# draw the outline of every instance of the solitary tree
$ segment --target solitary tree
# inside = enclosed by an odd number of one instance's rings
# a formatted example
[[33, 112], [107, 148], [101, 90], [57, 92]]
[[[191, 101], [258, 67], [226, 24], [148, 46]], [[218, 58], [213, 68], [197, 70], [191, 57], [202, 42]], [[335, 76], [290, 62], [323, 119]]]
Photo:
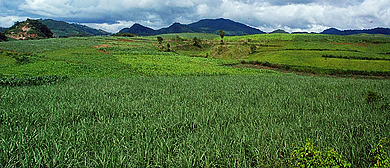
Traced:
[[193, 45], [196, 46], [200, 48], [202, 48], [201, 44], [199, 43], [201, 43], [200, 39], [199, 39], [196, 37], [193, 39], [194, 43]]
[[161, 43], [162, 45], [163, 39], [163, 38], [159, 36], [158, 35], [157, 39], [160, 45]]
[[219, 34], [221, 38], [221, 42], [223, 45], [223, 39], [225, 35], [225, 32], [223, 30], [219, 30]]
[[170, 52], [171, 51], [170, 48], [171, 47], [169, 43], [167, 45], [167, 51]]

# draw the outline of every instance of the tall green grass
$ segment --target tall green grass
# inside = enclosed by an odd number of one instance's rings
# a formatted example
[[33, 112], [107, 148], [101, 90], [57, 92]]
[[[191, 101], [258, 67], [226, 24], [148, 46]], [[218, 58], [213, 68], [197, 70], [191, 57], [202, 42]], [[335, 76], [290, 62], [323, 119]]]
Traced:
[[[79, 78], [52, 85], [13, 87], [0, 87], [0, 167], [256, 167], [272, 167], [289, 166], [290, 153], [297, 147], [304, 143], [306, 138], [310, 138], [312, 142], [321, 147], [332, 147], [355, 167], [370, 167], [370, 152], [381, 138], [389, 137], [390, 128], [389, 97], [390, 84], [388, 80], [361, 80], [290, 76], [237, 76], [163, 77], [134, 77], [126, 79], [105, 79]], [[368, 104], [365, 98], [369, 90], [374, 91], [380, 97]]]

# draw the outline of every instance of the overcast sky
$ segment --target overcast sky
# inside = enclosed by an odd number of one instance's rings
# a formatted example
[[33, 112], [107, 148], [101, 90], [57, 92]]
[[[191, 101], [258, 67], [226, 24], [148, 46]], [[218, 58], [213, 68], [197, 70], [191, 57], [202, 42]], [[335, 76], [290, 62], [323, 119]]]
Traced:
[[156, 29], [169, 26], [175, 22], [179, 22], [185, 24], [195, 22], [201, 19], [207, 19], [224, 18], [243, 23], [267, 32], [277, 29], [283, 29], [290, 32], [297, 31], [320, 32], [328, 28], [333, 27], [340, 29], [365, 29], [379, 27], [390, 27], [390, 0], [210, 0], [95, 0], [0, 0], [0, 27], [11, 27], [15, 21], [23, 21], [27, 18], [36, 19], [41, 18], [45, 19], [47, 18], [64, 21], [81, 23], [91, 27], [105, 30], [111, 32], [118, 32], [121, 28], [129, 27], [136, 23]]

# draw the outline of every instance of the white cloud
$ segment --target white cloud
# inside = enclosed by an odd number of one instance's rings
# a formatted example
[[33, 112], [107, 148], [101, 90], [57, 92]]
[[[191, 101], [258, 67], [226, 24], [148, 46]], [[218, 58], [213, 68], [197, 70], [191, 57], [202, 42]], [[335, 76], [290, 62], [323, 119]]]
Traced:
[[210, 8], [205, 4], [201, 4], [197, 6], [197, 14], [202, 17], [207, 16], [209, 13]]
[[190, 7], [194, 6], [194, 2], [193, 4], [190, 0], [183, 0], [179, 1], [173, 0], [169, 0], [165, 2], [166, 7], [167, 6], [176, 7]]
[[29, 17], [10, 16], [0, 16], [0, 27], [8, 27], [6, 28], [13, 26], [15, 22], [25, 20]]
[[135, 23], [131, 21], [118, 21], [118, 22], [113, 24], [103, 23], [99, 24], [93, 23], [83, 23], [81, 24], [86, 25], [93, 28], [98, 29], [104, 30], [110, 32], [115, 33], [124, 28], [132, 26]]

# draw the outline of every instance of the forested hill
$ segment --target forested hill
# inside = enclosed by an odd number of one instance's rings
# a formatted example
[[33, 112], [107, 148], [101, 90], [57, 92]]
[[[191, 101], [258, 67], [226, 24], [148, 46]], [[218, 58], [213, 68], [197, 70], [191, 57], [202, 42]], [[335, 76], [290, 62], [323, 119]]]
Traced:
[[90, 27], [83, 25], [73, 23], [73, 24], [68, 23], [63, 21], [58, 21], [50, 19], [40, 19], [39, 21], [47, 26], [53, 32], [55, 37], [61, 37], [80, 36], [87, 36], [106, 35], [110, 35], [111, 33], [106, 32], [106, 31], [94, 29]]
[[244, 35], [259, 34], [263, 34], [264, 32], [255, 28], [250, 27], [244, 24], [232, 21], [233, 20], [219, 18], [221, 19], [207, 19], [201, 20], [197, 22], [186, 25], [186, 24], [175, 23], [168, 27], [157, 30], [154, 30], [150, 28], [143, 26], [139, 24], [135, 24], [131, 27], [122, 29], [119, 33], [131, 33], [141, 35], [143, 36], [148, 35], [153, 35], [171, 33], [205, 33], [218, 34], [218, 30], [224, 30], [226, 33], [226, 35]]
[[381, 34], [390, 35], [390, 29], [388, 28], [376, 28], [372, 29], [356, 30], [339, 30], [335, 28], [330, 28], [326, 30], [325, 30], [319, 34], [324, 34], [341, 35], [345, 35], [362, 34], [362, 33], [369, 34]]
[[48, 27], [37, 20], [28, 19], [25, 21], [21, 22], [17, 22], [11, 27], [6, 31], [6, 35], [11, 38], [19, 40], [19, 39], [24, 40], [33, 39], [50, 38], [54, 37], [52, 32]]

